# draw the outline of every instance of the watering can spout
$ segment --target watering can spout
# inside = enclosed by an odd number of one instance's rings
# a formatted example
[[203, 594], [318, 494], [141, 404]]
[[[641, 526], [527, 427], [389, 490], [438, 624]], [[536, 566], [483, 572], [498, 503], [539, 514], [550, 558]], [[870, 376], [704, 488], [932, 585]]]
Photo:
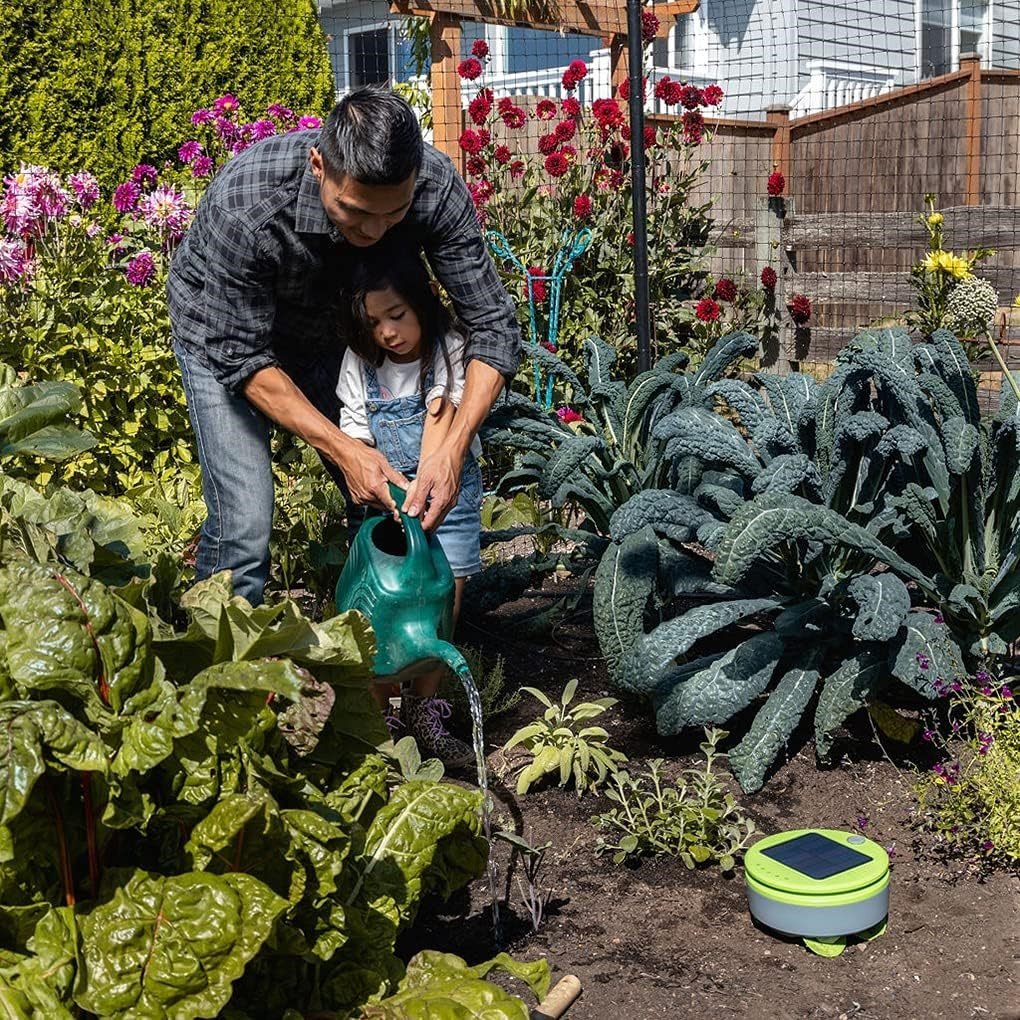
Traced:
[[[420, 521], [401, 512], [398, 521], [388, 514], [370, 514], [356, 535], [336, 589], [337, 611], [360, 610], [370, 621], [378, 644], [373, 668], [377, 676], [398, 678], [403, 674], [418, 673], [428, 660], [438, 659], [452, 664], [451, 655], [463, 661], [448, 640], [452, 636], [454, 577], [438, 539], [425, 533]], [[390, 491], [399, 508], [404, 502], [406, 491], [391, 483]]]

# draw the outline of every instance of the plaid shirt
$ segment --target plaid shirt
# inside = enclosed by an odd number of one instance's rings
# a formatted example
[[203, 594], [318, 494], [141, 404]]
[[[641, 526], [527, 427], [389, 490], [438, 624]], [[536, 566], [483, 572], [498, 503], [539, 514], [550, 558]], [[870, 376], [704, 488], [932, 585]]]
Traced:
[[[167, 290], [173, 334], [179, 343], [202, 358], [222, 384], [237, 391], [252, 374], [265, 366], [280, 365], [318, 408], [331, 415], [336, 409], [335, 391], [343, 349], [337, 329], [336, 309], [344, 282], [359, 253], [328, 220], [308, 158], [308, 149], [318, 141], [318, 131], [299, 131], [261, 141], [235, 158], [215, 177], [199, 205], [194, 221], [172, 261]], [[501, 284], [484, 244], [468, 190], [448, 158], [426, 145], [411, 207], [405, 218], [387, 232], [382, 242], [396, 251], [423, 251], [470, 335], [468, 354], [511, 378], [520, 360], [520, 334], [512, 301]]]

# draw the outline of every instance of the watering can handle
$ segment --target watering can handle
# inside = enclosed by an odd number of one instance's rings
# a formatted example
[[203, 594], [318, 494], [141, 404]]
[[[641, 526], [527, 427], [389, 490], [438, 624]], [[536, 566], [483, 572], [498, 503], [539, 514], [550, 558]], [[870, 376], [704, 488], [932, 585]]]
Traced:
[[[418, 518], [409, 516], [401, 511], [400, 518], [406, 539], [408, 548], [404, 569], [409, 574], [421, 574], [425, 569], [432, 570], [432, 560], [427, 537]], [[389, 482], [389, 491], [396, 504], [399, 511], [406, 497], [406, 491], [395, 483]]]

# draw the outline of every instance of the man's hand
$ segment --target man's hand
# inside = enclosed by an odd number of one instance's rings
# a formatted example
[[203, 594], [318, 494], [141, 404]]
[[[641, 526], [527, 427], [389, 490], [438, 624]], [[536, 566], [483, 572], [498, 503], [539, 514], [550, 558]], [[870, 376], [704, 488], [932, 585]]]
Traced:
[[[353, 450], [335, 462], [344, 473], [351, 496], [355, 502], [384, 508], [396, 514], [397, 508], [389, 490], [388, 483], [393, 482], [405, 490], [414, 485], [403, 475], [394, 469], [379, 451], [355, 440]], [[326, 453], [333, 460], [331, 452]]]
[[460, 477], [463, 466], [463, 457], [451, 443], [445, 445], [424, 457], [420, 462], [416, 477], [408, 489], [403, 510], [410, 516], [422, 516], [422, 527], [429, 532], [438, 527], [458, 501], [460, 486]]

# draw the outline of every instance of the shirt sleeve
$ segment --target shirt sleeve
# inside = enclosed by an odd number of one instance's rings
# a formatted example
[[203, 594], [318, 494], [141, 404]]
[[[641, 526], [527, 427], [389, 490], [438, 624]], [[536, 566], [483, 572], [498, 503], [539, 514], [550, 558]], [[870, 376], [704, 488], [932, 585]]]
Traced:
[[513, 303], [499, 280], [495, 266], [486, 248], [467, 187], [446, 159], [449, 174], [442, 174], [439, 186], [445, 191], [424, 240], [425, 253], [436, 276], [450, 297], [457, 317], [467, 328], [469, 339], [466, 355], [467, 360], [477, 359], [493, 367], [509, 380], [515, 374], [521, 358], [521, 335]]
[[208, 328], [205, 350], [213, 375], [226, 387], [236, 391], [258, 370], [278, 363], [271, 342], [276, 306], [273, 268], [261, 251], [252, 229], [235, 215], [213, 202], [206, 211], [207, 225], [206, 281], [203, 288], [204, 318]]
[[360, 358], [352, 350], [346, 350], [342, 362], [336, 392], [341, 404], [339, 427], [349, 437], [363, 441], [370, 445], [374, 445], [374, 440], [368, 423], [363, 372]]

